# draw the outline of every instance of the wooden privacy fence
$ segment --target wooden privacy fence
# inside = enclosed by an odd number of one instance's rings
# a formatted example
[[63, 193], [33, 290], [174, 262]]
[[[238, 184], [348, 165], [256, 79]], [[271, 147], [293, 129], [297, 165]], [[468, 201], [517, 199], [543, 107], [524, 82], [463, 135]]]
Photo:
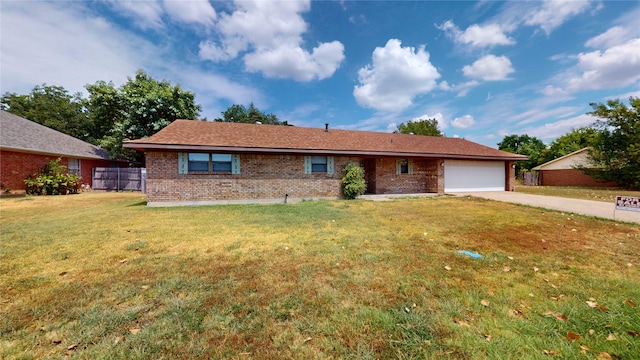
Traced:
[[140, 191], [144, 193], [146, 192], [146, 168], [113, 168], [97, 167], [92, 169], [92, 179], [93, 189], [97, 190], [118, 191]]
[[539, 182], [539, 173], [537, 172], [524, 172], [523, 175], [524, 182], [525, 186], [536, 186], [540, 185]]

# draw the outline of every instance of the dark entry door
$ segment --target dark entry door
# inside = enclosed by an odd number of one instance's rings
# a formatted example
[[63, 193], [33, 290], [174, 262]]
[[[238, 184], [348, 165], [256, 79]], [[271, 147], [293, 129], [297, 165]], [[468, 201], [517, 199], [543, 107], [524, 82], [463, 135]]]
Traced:
[[376, 192], [376, 158], [368, 158], [364, 160], [364, 164], [365, 180], [367, 185], [366, 193], [375, 194]]

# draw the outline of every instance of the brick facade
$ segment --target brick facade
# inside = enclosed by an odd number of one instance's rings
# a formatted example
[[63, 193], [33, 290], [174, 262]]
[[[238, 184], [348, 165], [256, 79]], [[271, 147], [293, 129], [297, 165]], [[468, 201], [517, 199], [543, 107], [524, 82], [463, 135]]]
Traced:
[[[39, 173], [49, 161], [54, 160], [61, 156], [55, 155], [47, 155], [12, 151], [0, 150], [0, 183], [6, 188], [13, 190], [25, 190], [24, 180], [28, 178], [30, 175]], [[92, 168], [97, 167], [108, 167], [111, 161], [103, 160], [94, 160], [80, 159], [80, 175], [82, 178], [82, 183], [92, 185]], [[68, 166], [68, 157], [61, 157], [60, 165]]]
[[618, 185], [614, 182], [600, 182], [595, 180], [578, 169], [563, 169], [559, 170], [540, 170], [540, 185], [545, 186], [576, 186], [599, 187], [613, 187]]
[[304, 155], [284, 155], [240, 154], [240, 174], [178, 174], [178, 152], [150, 152], [146, 152], [147, 178], [147, 198], [149, 203], [162, 202], [210, 201], [227, 200], [270, 199], [284, 199], [285, 194], [293, 198], [341, 197], [342, 169], [350, 162], [355, 162], [364, 167], [369, 185], [368, 192], [377, 194], [394, 193], [444, 193], [444, 170], [440, 164], [441, 160], [421, 159], [413, 159], [412, 174], [396, 174], [396, 158], [389, 157], [378, 159], [341, 156], [334, 156], [334, 174], [320, 173], [304, 174]]

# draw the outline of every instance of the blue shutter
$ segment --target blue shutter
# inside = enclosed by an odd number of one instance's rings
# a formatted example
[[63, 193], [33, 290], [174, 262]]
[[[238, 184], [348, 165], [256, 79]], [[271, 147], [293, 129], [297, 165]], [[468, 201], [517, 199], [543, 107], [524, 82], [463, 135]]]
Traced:
[[402, 174], [401, 173], [401, 165], [402, 159], [397, 159], [396, 162], [396, 175]]
[[188, 153], [181, 152], [179, 153], [178, 154], [178, 174], [188, 174]]
[[311, 156], [305, 156], [304, 159], [304, 174], [310, 174], [312, 173], [312, 169]]
[[231, 155], [232, 163], [232, 174], [240, 174], [240, 155], [238, 154], [233, 154]]
[[334, 167], [335, 163], [334, 158], [333, 156], [327, 156], [327, 174], [332, 175], [334, 174]]
[[409, 159], [408, 162], [408, 174], [411, 175], [413, 174], [413, 160]]

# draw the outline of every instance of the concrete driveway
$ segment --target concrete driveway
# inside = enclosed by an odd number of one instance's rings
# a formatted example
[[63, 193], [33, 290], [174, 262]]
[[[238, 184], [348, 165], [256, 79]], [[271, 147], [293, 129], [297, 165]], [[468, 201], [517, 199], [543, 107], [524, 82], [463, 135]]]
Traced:
[[640, 212], [636, 212], [616, 210], [614, 216], [614, 203], [586, 200], [556, 197], [550, 196], [535, 195], [513, 192], [470, 192], [468, 193], [458, 193], [452, 194], [458, 196], [471, 196], [498, 201], [525, 205], [568, 212], [585, 215], [636, 223], [640, 224]]

